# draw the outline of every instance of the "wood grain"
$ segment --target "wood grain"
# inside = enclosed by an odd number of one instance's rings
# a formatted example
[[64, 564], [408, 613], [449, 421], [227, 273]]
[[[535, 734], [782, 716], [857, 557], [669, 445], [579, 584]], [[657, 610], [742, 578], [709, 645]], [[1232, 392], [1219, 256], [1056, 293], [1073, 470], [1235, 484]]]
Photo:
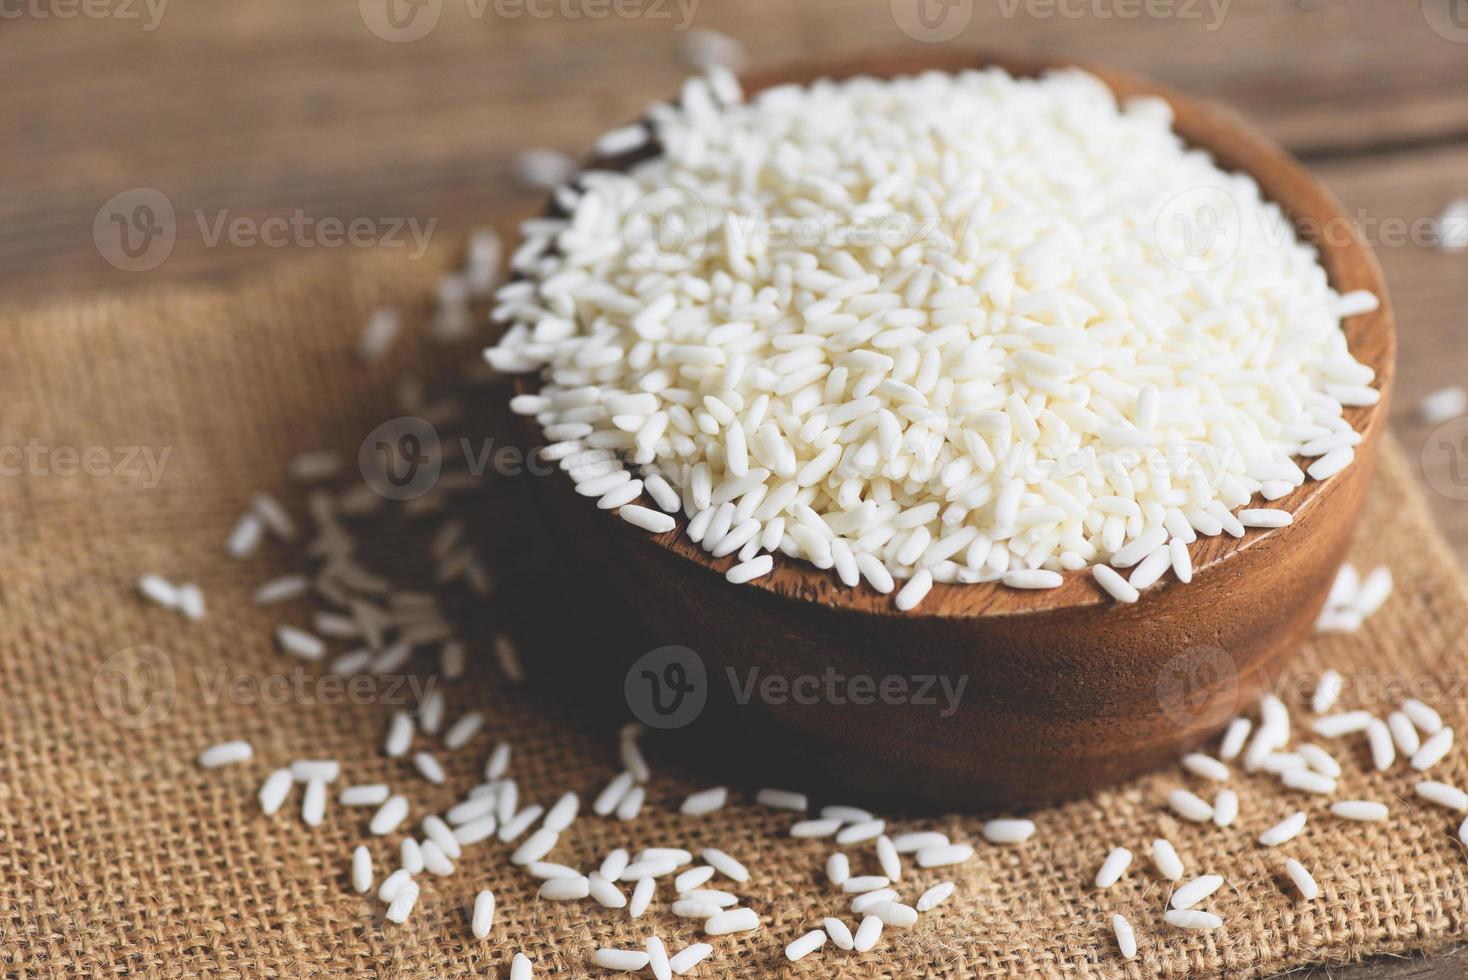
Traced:
[[[597, 133], [672, 89], [681, 74], [674, 25], [652, 19], [472, 18], [453, 0], [433, 36], [411, 44], [388, 44], [367, 32], [350, 2], [192, 0], [170, 5], [154, 31], [121, 20], [6, 19], [0, 74], [5, 167], [0, 168], [0, 304], [72, 296], [79, 290], [142, 288], [166, 280], [231, 277], [300, 255], [303, 250], [209, 246], [186, 220], [171, 258], [152, 273], [122, 273], [102, 261], [91, 239], [92, 220], [103, 201], [128, 187], [160, 187], [182, 214], [309, 215], [434, 217], [442, 239], [489, 220], [502, 226], [539, 205], [509, 182], [513, 153], [527, 144], [579, 150]], [[1374, 219], [1433, 216], [1450, 197], [1468, 194], [1468, 48], [1432, 33], [1413, 0], [1235, 0], [1217, 29], [1179, 18], [1046, 17], [1044, 6], [982, 3], [953, 45], [1020, 48], [1104, 60], [1236, 108], [1309, 164], [1352, 210]], [[1411, 421], [1412, 406], [1426, 390], [1464, 380], [1462, 325], [1468, 314], [1467, 258], [1442, 255], [1420, 245], [1375, 245], [1394, 291], [1401, 346], [1392, 428], [1413, 446], [1427, 448], [1430, 430]], [[925, 47], [902, 36], [883, 0], [702, 0], [693, 24], [725, 30], [745, 41], [755, 68], [876, 48]], [[1351, 970], [1309, 971], [1310, 976], [1458, 978], [1468, 973], [1468, 954], [1424, 961], [1387, 961]], [[1468, 560], [1468, 508], [1452, 496], [1434, 492], [1434, 504], [1460, 556]]]

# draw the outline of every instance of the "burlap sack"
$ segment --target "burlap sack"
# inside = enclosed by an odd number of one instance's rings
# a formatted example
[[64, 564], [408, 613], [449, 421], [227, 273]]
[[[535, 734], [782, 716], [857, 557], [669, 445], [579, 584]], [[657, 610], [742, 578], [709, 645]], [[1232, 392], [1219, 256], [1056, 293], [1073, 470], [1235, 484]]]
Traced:
[[[366, 812], [332, 805], [320, 829], [301, 824], [298, 793], [273, 819], [261, 815], [254, 793], [268, 770], [304, 756], [341, 758], [347, 783], [386, 781], [413, 799], [415, 818], [450, 805], [474, 781], [494, 740], [511, 739], [523, 796], [547, 803], [565, 788], [589, 798], [616, 770], [616, 714], [592, 714], [548, 684], [507, 688], [486, 652], [491, 623], [467, 627], [477, 657], [466, 679], [449, 690], [450, 718], [474, 706], [487, 712], [486, 730], [461, 752], [439, 751], [451, 778], [438, 789], [380, 751], [387, 713], [413, 694], [381, 685], [352, 693], [324, 684], [276, 649], [270, 634], [279, 621], [306, 622], [309, 603], [261, 610], [249, 598], [259, 581], [302, 565], [298, 551], [270, 543], [245, 564], [226, 560], [221, 542], [253, 491], [268, 488], [303, 510], [282, 469], [291, 453], [330, 445], [352, 455], [374, 424], [398, 414], [393, 391], [411, 364], [471, 359], [474, 344], [424, 350], [414, 341], [374, 368], [357, 363], [350, 350], [369, 311], [392, 303], [421, 325], [433, 277], [448, 257], [437, 252], [416, 264], [391, 258], [316, 261], [227, 289], [187, 288], [37, 309], [3, 316], [0, 510], [0, 682], [7, 697], [0, 715], [0, 962], [16, 976], [421, 977], [504, 976], [513, 952], [526, 951], [542, 976], [598, 975], [589, 958], [597, 946], [637, 945], [654, 928], [674, 950], [701, 938], [697, 926], [671, 916], [666, 883], [648, 916], [635, 922], [589, 903], [543, 903], [497, 842], [469, 848], [454, 877], [426, 879], [418, 910], [405, 926], [385, 924], [382, 904], [349, 888], [348, 855], [366, 839], [382, 875], [396, 864], [397, 838], [368, 838]], [[754, 806], [746, 786], [725, 811], [697, 821], [675, 815], [677, 800], [718, 776], [660, 768], [641, 819], [629, 824], [584, 815], [553, 856], [589, 868], [614, 846], [715, 844], [746, 861], [754, 880], [735, 889], [766, 923], [761, 933], [720, 940], [699, 977], [1259, 976], [1311, 963], [1342, 964], [1375, 954], [1438, 949], [1464, 937], [1468, 895], [1455, 815], [1416, 801], [1408, 767], [1373, 774], [1358, 738], [1332, 745], [1347, 765], [1340, 796], [1388, 800], [1393, 819], [1370, 826], [1330, 818], [1327, 799], [1282, 793], [1271, 778], [1236, 776], [1243, 812], [1231, 830], [1176, 824], [1159, 805], [1180, 774], [1161, 773], [1086, 801], [1034, 814], [1040, 832], [1023, 848], [980, 847], [975, 861], [943, 872], [910, 872], [900, 887], [907, 898], [946, 876], [959, 885], [953, 900], [863, 956], [829, 948], [791, 966], [781, 948], [831, 913], [855, 921], [820, 871], [829, 846], [784, 837], [790, 817]], [[1431, 526], [1401, 455], [1388, 446], [1359, 541], [1357, 562], [1391, 566], [1397, 593], [1359, 635], [1319, 639], [1298, 658], [1297, 679], [1333, 665], [1354, 680], [1342, 703], [1381, 709], [1408, 689], [1439, 705], [1450, 723], [1463, 722], [1457, 652], [1468, 627], [1463, 577]], [[1160, 924], [1166, 890], [1144, 856], [1150, 839], [1165, 831], [1191, 870], [1225, 873], [1229, 886], [1209, 903], [1228, 923], [1222, 932], [1185, 935]], [[198, 625], [139, 600], [134, 582], [144, 570], [203, 585], [211, 611]], [[494, 494], [473, 507], [496, 551], [524, 547], [510, 499]], [[202, 746], [236, 737], [254, 742], [254, 761], [211, 773], [194, 762]], [[415, 562], [438, 519], [427, 515], [376, 544], [395, 561]], [[1312, 814], [1308, 830], [1287, 848], [1261, 850], [1256, 833], [1298, 806]], [[1139, 853], [1129, 877], [1103, 894], [1089, 884], [1103, 855], [1116, 844]], [[495, 889], [500, 909], [490, 941], [471, 941], [467, 910], [481, 887]], [[1296, 898], [1280, 870], [1287, 855], [1312, 867], [1323, 894], [1310, 904]], [[1119, 910], [1135, 924], [1142, 953], [1132, 964], [1118, 958], [1107, 920]], [[980, 817], [896, 821], [899, 829], [936, 827], [961, 840], [978, 840]], [[488, 619], [529, 606], [534, 588], [503, 579]], [[1433, 776], [1468, 784], [1468, 765], [1458, 751]], [[534, 621], [520, 638], [533, 662]], [[866, 848], [850, 848], [863, 869], [874, 863]]]

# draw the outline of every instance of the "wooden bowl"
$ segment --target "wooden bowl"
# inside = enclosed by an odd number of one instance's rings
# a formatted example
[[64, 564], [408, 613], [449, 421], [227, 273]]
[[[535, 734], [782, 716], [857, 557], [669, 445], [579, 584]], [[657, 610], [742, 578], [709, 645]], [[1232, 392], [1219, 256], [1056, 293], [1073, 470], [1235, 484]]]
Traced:
[[[845, 588], [828, 572], [777, 555], [774, 572], [750, 585], [731, 586], [722, 575], [735, 559], [712, 559], [681, 532], [652, 537], [575, 495], [570, 480], [558, 472], [536, 491], [587, 602], [586, 621], [609, 633], [630, 629], [636, 652], [676, 643], [696, 653], [664, 677], [669, 657], [658, 655], [629, 673], [630, 655], [607, 658], [604, 645], [577, 663], [628, 679], [629, 702], [640, 699], [633, 686], [658, 677], [671, 705], [673, 690], [703, 667], [708, 702], [692, 723], [674, 717], [680, 737], [661, 742], [700, 761], [717, 781], [746, 776], [759, 785], [827, 788], [851, 798], [925, 807], [983, 808], [1045, 802], [1083, 793], [1163, 765], [1214, 733], [1270, 683], [1312, 628], [1353, 534], [1386, 422], [1394, 359], [1393, 321], [1380, 268], [1335, 199], [1281, 149], [1229, 112], [1188, 99], [1152, 82], [1085, 64], [1121, 97], [1153, 94], [1172, 104], [1177, 132], [1229, 170], [1248, 172], [1302, 229], [1331, 229], [1314, 243], [1337, 291], [1370, 290], [1383, 300], [1378, 311], [1345, 322], [1350, 351], [1376, 371], [1382, 403], [1346, 412], [1363, 439], [1350, 468], [1323, 482], [1311, 481], [1277, 504], [1295, 514], [1290, 527], [1199, 539], [1190, 549], [1195, 571], [1190, 585], [1167, 578], [1127, 606], [1103, 595], [1087, 571], [1067, 573], [1060, 589], [1035, 592], [984, 585], [936, 585], [919, 609], [905, 614], [868, 586]], [[1012, 54], [951, 55], [871, 58], [846, 64], [805, 66], [746, 79], [746, 90], [862, 74], [885, 76], [996, 65], [1020, 76], [1077, 64]], [[532, 443], [541, 437], [532, 420], [523, 435]]]

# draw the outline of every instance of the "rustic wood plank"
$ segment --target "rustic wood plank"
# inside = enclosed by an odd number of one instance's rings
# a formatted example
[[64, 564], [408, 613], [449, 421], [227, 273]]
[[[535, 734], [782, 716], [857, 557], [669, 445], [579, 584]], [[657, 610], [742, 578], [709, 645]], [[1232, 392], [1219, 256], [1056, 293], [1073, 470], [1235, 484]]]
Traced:
[[[519, 199], [507, 180], [515, 149], [532, 144], [582, 149], [595, 134], [675, 89], [681, 75], [678, 0], [624, 0], [667, 17], [500, 17], [521, 0], [446, 0], [435, 31], [414, 43], [388, 43], [370, 33], [352, 4], [202, 2], [168, 6], [155, 31], [121, 20], [8, 20], [0, 119], [10, 165], [0, 170], [0, 280], [9, 299], [80, 288], [128, 288], [140, 279], [102, 263], [91, 245], [91, 222], [103, 200], [131, 186], [164, 190], [180, 213], [289, 214], [298, 208], [312, 217], [436, 217], [447, 234]], [[1308, 155], [1348, 155], [1376, 145], [1433, 143], [1468, 135], [1468, 46], [1435, 35], [1416, 7], [1357, 0], [1326, 3], [1232, 0], [1217, 24], [1204, 0], [1159, 0], [1172, 16], [1129, 19], [1115, 15], [1137, 0], [997, 0], [979, 3], [953, 45], [1030, 48], [1107, 60], [1239, 108], [1277, 138]], [[746, 0], [740, 3], [692, 3], [694, 26], [721, 28], [745, 40], [758, 67], [862, 49], [932, 49], [900, 31], [887, 3], [850, 4], [841, 0]], [[280, 250], [208, 247], [193, 221], [183, 221], [175, 255], [156, 277], [225, 274], [277, 260]], [[470, 3], [488, 4], [488, 16], [472, 17]]]

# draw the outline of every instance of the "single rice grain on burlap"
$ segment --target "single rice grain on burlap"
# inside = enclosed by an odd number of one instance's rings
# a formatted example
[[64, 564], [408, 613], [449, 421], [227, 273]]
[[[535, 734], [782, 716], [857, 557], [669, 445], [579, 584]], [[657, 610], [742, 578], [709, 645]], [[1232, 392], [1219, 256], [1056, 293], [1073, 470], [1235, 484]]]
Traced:
[[[419, 734], [450, 771], [448, 786], [434, 787], [380, 749], [390, 711], [417, 703], [412, 685], [344, 691], [319, 682], [325, 664], [301, 664], [277, 650], [271, 634], [281, 621], [309, 627], [310, 602], [255, 607], [250, 593], [267, 578], [304, 567], [299, 548], [268, 541], [249, 561], [228, 561], [222, 542], [255, 490], [274, 491], [304, 520], [304, 494], [283, 472], [294, 452], [338, 448], [351, 472], [367, 432], [403, 411], [401, 382], [419, 364], [447, 377], [446, 366], [474, 360], [475, 342], [439, 346], [422, 338], [434, 279], [451, 257], [438, 250], [416, 263], [385, 255], [317, 261], [227, 287], [160, 289], [3, 315], [0, 442], [7, 454], [0, 484], [0, 677], [7, 703], [0, 715], [0, 964], [17, 976], [503, 977], [515, 951], [525, 951], [542, 976], [588, 976], [596, 947], [636, 947], [654, 930], [675, 950], [704, 938], [693, 921], [672, 917], [669, 880], [642, 920], [586, 902], [546, 903], [497, 841], [468, 847], [453, 877], [420, 876], [423, 897], [406, 925], [386, 923], [381, 902], [350, 889], [350, 852], [366, 841], [380, 881], [396, 865], [400, 833], [376, 839], [365, 831], [371, 810], [338, 807], [335, 792], [346, 784], [386, 781], [413, 801], [410, 831], [477, 783], [492, 744], [509, 739], [523, 799], [547, 804], [568, 788], [588, 802], [617, 770], [617, 713], [592, 711], [543, 682], [507, 687], [489, 656], [489, 633], [472, 632], [469, 676], [447, 688], [449, 721], [467, 709], [485, 711], [484, 731], [457, 753]], [[1241, 977], [1447, 946], [1463, 938], [1468, 897], [1456, 815], [1415, 800], [1408, 766], [1372, 773], [1361, 738], [1330, 743], [1347, 769], [1338, 796], [1385, 800], [1393, 816], [1381, 825], [1331, 819], [1328, 799], [1281, 792], [1272, 778], [1235, 775], [1243, 810], [1231, 829], [1181, 824], [1163, 811], [1165, 793], [1188, 782], [1178, 771], [1159, 773], [1084, 801], [1035, 813], [1037, 835], [1018, 848], [983, 845], [980, 816], [895, 820], [895, 830], [937, 829], [979, 848], [963, 867], [905, 871], [898, 888], [907, 902], [941, 879], [958, 884], [952, 900], [862, 955], [827, 947], [795, 965], [784, 961], [783, 946], [833, 914], [856, 926], [845, 897], [823, 879], [829, 843], [788, 839], [791, 815], [753, 805], [753, 787], [737, 787], [728, 808], [698, 820], [677, 815], [677, 802], [718, 775], [658, 768], [642, 815], [630, 824], [583, 813], [551, 858], [590, 869], [613, 847], [717, 845], [751, 868], [747, 886], [715, 878], [761, 916], [760, 932], [717, 939], [699, 977]], [[1393, 569], [1397, 592], [1358, 635], [1317, 638], [1301, 655], [1287, 689], [1302, 719], [1309, 678], [1331, 665], [1355, 680], [1342, 705], [1382, 711], [1406, 689], [1426, 695], [1461, 729], [1459, 650], [1468, 627], [1465, 581], [1432, 527], [1400, 453], [1388, 445], [1363, 523], [1354, 560]], [[1145, 856], [1158, 835], [1173, 839], [1190, 873], [1220, 872], [1229, 884], [1207, 904], [1226, 920], [1220, 932], [1182, 933], [1160, 922], [1168, 890]], [[344, 767], [322, 827], [302, 824], [299, 787], [275, 817], [262, 816], [255, 793], [268, 771], [302, 757], [338, 757]], [[138, 599], [135, 581], [145, 570], [203, 586], [210, 615], [197, 625]], [[495, 551], [536, 552], [513, 496], [490, 487], [473, 506]], [[365, 365], [352, 352], [361, 325], [380, 305], [399, 307], [411, 332], [381, 364]], [[406, 519], [374, 546], [409, 566], [439, 523], [432, 514]], [[201, 747], [235, 737], [254, 743], [253, 761], [208, 773], [195, 764]], [[1258, 848], [1256, 834], [1299, 807], [1312, 816], [1304, 835], [1283, 849]], [[1115, 844], [1137, 852], [1131, 873], [1105, 893], [1091, 887], [1100, 858]], [[485, 943], [471, 940], [469, 912], [480, 888], [497, 893], [496, 925]], [[1302, 902], [1282, 873], [1289, 855], [1313, 870], [1322, 894]], [[1138, 931], [1138, 960], [1121, 960], [1108, 923], [1121, 911]], [[1468, 764], [1459, 750], [1431, 775], [1468, 785]], [[501, 580], [491, 610], [521, 605], [525, 583]], [[858, 873], [877, 872], [869, 844], [847, 847]], [[534, 668], [534, 621], [519, 638]], [[467, 395], [471, 414], [501, 390]]]

